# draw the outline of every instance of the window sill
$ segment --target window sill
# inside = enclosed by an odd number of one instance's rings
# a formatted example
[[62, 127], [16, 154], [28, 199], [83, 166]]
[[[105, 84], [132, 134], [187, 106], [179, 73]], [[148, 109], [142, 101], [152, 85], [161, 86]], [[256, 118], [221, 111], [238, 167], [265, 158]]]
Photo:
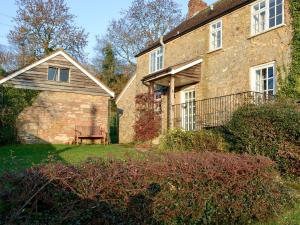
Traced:
[[277, 26], [276, 26], [262, 32], [255, 34], [254, 34], [247, 38], [248, 39], [250, 39], [261, 35], [269, 32], [282, 27], [286, 26], [286, 24], [282, 24]]
[[217, 52], [223, 50], [222, 46], [221, 48], [214, 49], [207, 52], [207, 54]]

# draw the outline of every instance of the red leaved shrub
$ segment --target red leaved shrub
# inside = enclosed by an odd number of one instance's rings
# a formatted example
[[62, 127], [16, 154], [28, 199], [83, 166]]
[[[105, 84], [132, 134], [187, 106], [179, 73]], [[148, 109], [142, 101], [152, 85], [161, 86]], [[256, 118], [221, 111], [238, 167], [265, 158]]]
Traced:
[[113, 160], [105, 161], [99, 160], [86, 162], [78, 167], [69, 166], [60, 164], [52, 164], [28, 170], [20, 176], [5, 176], [0, 181], [0, 199], [5, 206], [0, 213], [0, 219], [4, 224], [10, 222], [16, 224], [154, 224], [247, 224], [252, 221], [266, 219], [282, 209], [290, 200], [288, 193], [276, 180], [277, 175], [273, 168], [273, 162], [266, 158], [258, 156], [239, 155], [207, 152], [201, 153], [188, 152], [184, 153], [171, 153], [162, 157], [152, 156], [142, 161], [131, 160], [123, 161]]
[[135, 140], [143, 142], [151, 140], [157, 137], [158, 137], [160, 131], [161, 125], [161, 120], [160, 113], [156, 110], [157, 106], [157, 103], [155, 102], [154, 95], [149, 93], [144, 93], [136, 96], [136, 103], [137, 117], [134, 126], [135, 136]]

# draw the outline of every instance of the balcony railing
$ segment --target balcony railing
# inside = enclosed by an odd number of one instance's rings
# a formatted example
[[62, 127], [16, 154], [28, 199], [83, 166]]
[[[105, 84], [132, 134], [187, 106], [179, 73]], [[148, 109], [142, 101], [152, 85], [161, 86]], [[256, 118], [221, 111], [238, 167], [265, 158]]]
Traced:
[[241, 93], [234, 94], [207, 99], [179, 104], [173, 106], [174, 120], [174, 126], [177, 128], [182, 128], [188, 130], [199, 130], [203, 128], [209, 128], [221, 126], [223, 125], [231, 119], [232, 115], [239, 107], [249, 105], [257, 105], [264, 104], [268, 102], [274, 101], [275, 97], [264, 93], [254, 92], [245, 92]]

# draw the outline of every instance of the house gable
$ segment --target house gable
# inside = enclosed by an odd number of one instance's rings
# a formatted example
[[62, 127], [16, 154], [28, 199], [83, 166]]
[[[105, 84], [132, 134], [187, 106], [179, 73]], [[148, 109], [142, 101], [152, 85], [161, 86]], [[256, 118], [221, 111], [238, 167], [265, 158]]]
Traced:
[[[114, 93], [107, 87], [98, 80], [86, 70], [75, 60], [66, 53], [64, 51], [60, 50], [20, 70], [15, 72], [9, 76], [1, 80], [0, 79], [0, 84], [7, 83], [12, 85], [17, 88], [29, 89], [45, 91], [56, 91], [76, 93], [80, 93], [94, 95], [101, 95], [114, 97]], [[66, 68], [70, 69], [69, 82], [64, 82], [48, 81], [48, 67]]]

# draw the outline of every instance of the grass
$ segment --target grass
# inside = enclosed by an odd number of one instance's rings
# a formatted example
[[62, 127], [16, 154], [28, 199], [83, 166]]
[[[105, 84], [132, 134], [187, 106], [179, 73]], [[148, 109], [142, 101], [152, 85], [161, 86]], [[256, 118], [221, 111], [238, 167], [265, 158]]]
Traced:
[[117, 158], [121, 159], [127, 156], [136, 156], [141, 153], [136, 152], [132, 147], [123, 145], [79, 145], [12, 145], [8, 146], [0, 147], [0, 175], [5, 171], [9, 172], [16, 171], [20, 171], [26, 168], [43, 163], [47, 162], [51, 159], [62, 162], [72, 164], [77, 164], [91, 157], [95, 157], [106, 158], [111, 156]]

